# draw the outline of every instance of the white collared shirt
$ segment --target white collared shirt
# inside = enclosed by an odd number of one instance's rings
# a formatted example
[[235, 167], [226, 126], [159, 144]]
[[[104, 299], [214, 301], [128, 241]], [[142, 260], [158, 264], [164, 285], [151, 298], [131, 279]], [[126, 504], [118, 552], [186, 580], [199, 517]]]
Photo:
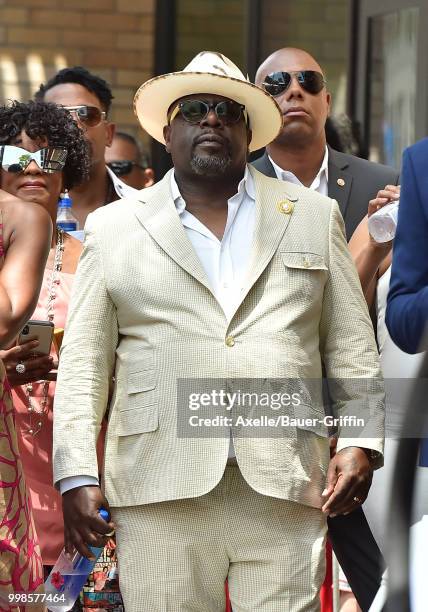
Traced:
[[[255, 224], [255, 190], [254, 181], [247, 164], [243, 178], [239, 183], [237, 193], [228, 200], [228, 211], [226, 225], [221, 241], [201, 222], [186, 209], [186, 203], [182, 197], [175, 179], [174, 173], [171, 174], [171, 191], [177, 211], [190, 241], [201, 262], [210, 283], [213, 294], [225, 313], [226, 319], [230, 320], [241, 300], [241, 295], [244, 280], [249, 262]], [[61, 494], [79, 486], [98, 485], [98, 480], [93, 477], [83, 475], [64, 478], [59, 483]], [[232, 437], [230, 437], [229, 457], [235, 457]]]
[[204, 269], [210, 284], [213, 294], [222, 308], [229, 322], [241, 300], [241, 295], [243, 284], [249, 261], [255, 222], [255, 189], [253, 179], [247, 165], [243, 179], [239, 183], [237, 193], [228, 200], [228, 211], [226, 225], [221, 241], [200, 221], [186, 209], [186, 205], [181, 195], [173, 172], [171, 176], [171, 190], [176, 208], [189, 239]]
[[[328, 147], [326, 146], [323, 160], [320, 168], [317, 174], [309, 188], [316, 191], [322, 195], [328, 195]], [[275, 163], [269, 155], [268, 156], [269, 160], [274, 168], [276, 175], [279, 180], [285, 180], [291, 182], [300, 186], [304, 186], [296, 176], [291, 172], [283, 169]]]

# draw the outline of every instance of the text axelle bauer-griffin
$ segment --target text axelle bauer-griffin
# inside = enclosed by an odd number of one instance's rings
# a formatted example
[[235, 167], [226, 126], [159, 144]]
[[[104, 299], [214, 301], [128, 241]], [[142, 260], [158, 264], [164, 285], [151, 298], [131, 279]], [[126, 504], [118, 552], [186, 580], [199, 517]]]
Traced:
[[288, 415], [278, 415], [274, 417], [269, 417], [265, 415], [256, 418], [246, 417], [240, 415], [235, 418], [222, 415], [217, 415], [213, 417], [200, 417], [195, 414], [188, 418], [190, 427], [235, 427], [239, 426], [244, 427], [316, 427], [321, 425], [327, 427], [335, 426], [340, 427], [365, 427], [365, 419], [351, 415], [346, 415], [338, 417], [327, 415], [322, 418], [307, 418], [291, 417]]

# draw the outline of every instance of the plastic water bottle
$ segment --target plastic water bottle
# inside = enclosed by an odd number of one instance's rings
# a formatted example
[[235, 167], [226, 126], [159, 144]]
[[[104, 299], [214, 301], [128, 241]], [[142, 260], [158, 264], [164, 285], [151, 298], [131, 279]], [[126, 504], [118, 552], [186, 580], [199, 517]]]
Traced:
[[[91, 560], [85, 557], [76, 551], [69, 555], [63, 550], [48, 577], [44, 585], [46, 594], [45, 605], [54, 612], [67, 612], [72, 608], [89, 576], [93, 569], [95, 564], [103, 550], [103, 547], [94, 547], [90, 546], [89, 548], [95, 558]], [[104, 508], [100, 508], [99, 513], [103, 520], [108, 521], [109, 514]]]
[[369, 217], [368, 222], [368, 229], [370, 234], [375, 241], [379, 243], [387, 242], [393, 240], [395, 236], [398, 216], [399, 201], [396, 200], [384, 206]]
[[61, 194], [58, 206], [57, 220], [56, 225], [60, 228], [66, 232], [75, 231], [79, 230], [79, 225], [78, 221], [75, 217], [72, 212], [72, 200], [67, 191], [65, 193]]

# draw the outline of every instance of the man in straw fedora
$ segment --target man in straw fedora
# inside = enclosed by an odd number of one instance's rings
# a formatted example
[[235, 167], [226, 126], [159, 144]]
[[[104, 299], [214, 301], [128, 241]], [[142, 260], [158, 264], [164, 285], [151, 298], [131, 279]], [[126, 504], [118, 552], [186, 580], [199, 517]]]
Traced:
[[[153, 78], [142, 85], [135, 96], [135, 110], [144, 130], [167, 147], [175, 167], [158, 183], [122, 205], [112, 204], [88, 216], [84, 251], [78, 269], [61, 358], [54, 417], [54, 480], [63, 492], [66, 545], [89, 555], [87, 545], [104, 545], [106, 532], [116, 528], [121, 588], [127, 612], [153, 611], [221, 612], [224, 608], [224, 582], [227, 577], [233, 611], [292, 612], [319, 610], [318, 594], [324, 575], [324, 544], [327, 515], [348, 512], [366, 498], [374, 466], [369, 450], [376, 450], [381, 464], [383, 417], [382, 401], [376, 392], [370, 397], [372, 436], [339, 436], [336, 456], [330, 460], [327, 430], [314, 419], [266, 433], [260, 423], [279, 414], [277, 402], [263, 407], [258, 419], [252, 419], [254, 406], [240, 405], [241, 392], [248, 389], [272, 398], [276, 378], [284, 388], [292, 378], [305, 390], [309, 379], [320, 380], [322, 360], [330, 377], [376, 378], [379, 373], [377, 350], [360, 285], [346, 245], [340, 213], [334, 201], [304, 188], [266, 177], [247, 165], [247, 152], [272, 142], [281, 127], [281, 112], [271, 96], [248, 81], [237, 67], [220, 53], [202, 52], [182, 71]], [[114, 375], [114, 389], [110, 404], [102, 489], [98, 485], [95, 443], [108, 402], [110, 381]], [[302, 405], [297, 391], [281, 413], [322, 415], [318, 406]], [[346, 415], [357, 396], [349, 392], [337, 400], [338, 416]], [[111, 510], [112, 522], [106, 523], [96, 514], [101, 505]]]

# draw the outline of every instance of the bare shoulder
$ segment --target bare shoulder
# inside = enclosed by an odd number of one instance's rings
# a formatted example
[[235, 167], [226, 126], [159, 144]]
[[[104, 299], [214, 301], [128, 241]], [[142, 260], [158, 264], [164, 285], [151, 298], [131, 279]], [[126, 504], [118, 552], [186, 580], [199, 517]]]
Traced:
[[4, 218], [6, 214], [10, 219], [17, 217], [16, 218], [20, 215], [24, 214], [25, 206], [29, 205], [19, 198], [7, 192], [0, 188], [0, 207]]
[[10, 222], [14, 222], [25, 221], [23, 222], [36, 221], [45, 222], [49, 217], [47, 211], [41, 206], [32, 202], [27, 202], [1, 189], [0, 190], [0, 207], [3, 217], [3, 223], [10, 221]]
[[31, 227], [32, 232], [36, 232], [41, 228], [48, 228], [51, 224], [50, 216], [44, 208], [34, 203], [29, 203], [1, 189], [0, 190], [0, 209], [2, 214], [3, 234], [3, 243], [6, 250], [15, 232], [19, 229], [25, 227]]

